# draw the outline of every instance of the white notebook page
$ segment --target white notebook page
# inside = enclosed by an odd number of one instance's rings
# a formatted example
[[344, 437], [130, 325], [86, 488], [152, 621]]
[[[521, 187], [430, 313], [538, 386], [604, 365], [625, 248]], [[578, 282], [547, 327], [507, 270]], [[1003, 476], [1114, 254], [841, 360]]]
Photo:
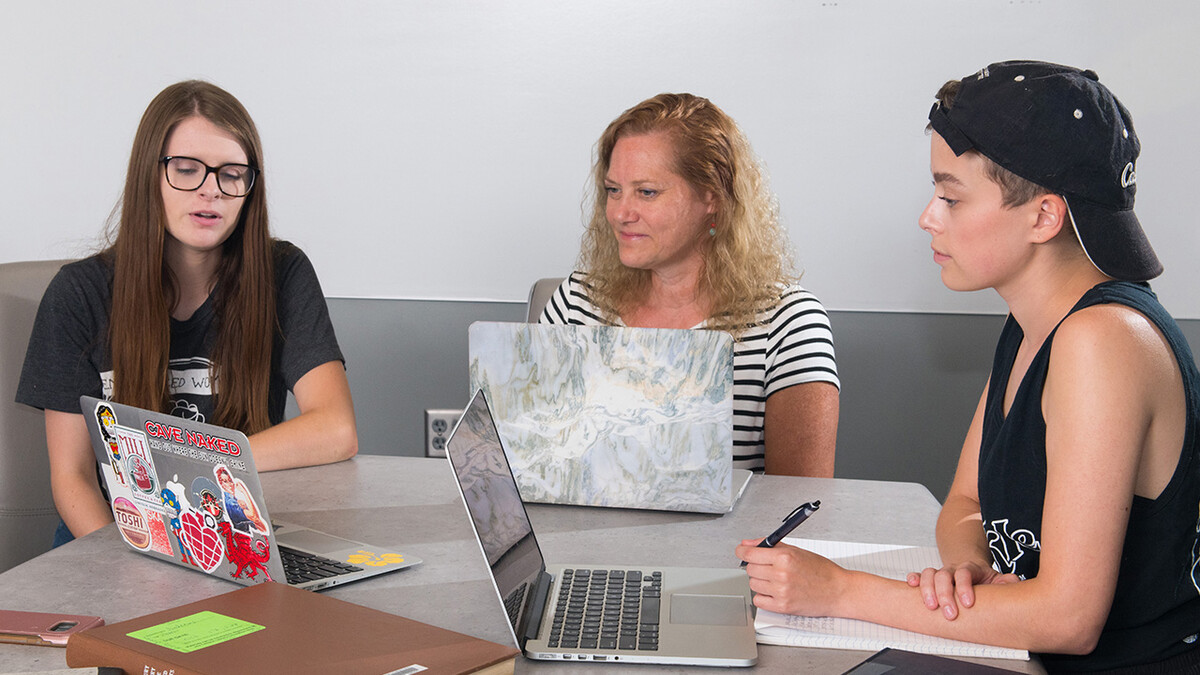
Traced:
[[[1025, 650], [991, 646], [936, 637], [853, 619], [786, 615], [758, 609], [755, 624], [758, 642], [763, 644], [876, 651], [885, 647], [946, 656], [961, 656], [1028, 660], [1030, 654]], [[908, 572], [942, 566], [936, 548], [786, 538], [784, 542], [829, 558], [847, 569], [868, 572], [892, 579], [903, 580]]]

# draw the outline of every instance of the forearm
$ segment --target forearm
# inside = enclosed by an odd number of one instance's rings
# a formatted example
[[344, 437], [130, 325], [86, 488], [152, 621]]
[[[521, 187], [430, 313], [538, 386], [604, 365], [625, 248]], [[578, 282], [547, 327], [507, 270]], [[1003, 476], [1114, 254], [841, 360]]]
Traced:
[[952, 621], [924, 603], [921, 589], [904, 582], [843, 568], [825, 557], [782, 543], [772, 548], [757, 548], [755, 540], [743, 540], [734, 551], [746, 563], [755, 605], [768, 611], [805, 616], [826, 616], [858, 619], [940, 637], [1041, 651], [1078, 653], [1090, 651], [1099, 635], [1109, 605], [1101, 586], [1072, 574], [1051, 574], [1049, 578], [1002, 584], [986, 584], [977, 587], [977, 601]]
[[1099, 629], [1075, 620], [1079, 613], [1065, 609], [1048, 592], [1045, 584], [1036, 579], [1011, 584], [976, 586], [977, 599], [973, 607], [961, 609], [956, 620], [947, 621], [940, 612], [928, 610], [923, 603], [919, 590], [905, 583], [858, 572], [847, 572], [849, 578], [833, 609], [836, 615], [869, 621], [921, 633], [953, 639], [1024, 649], [1036, 652], [1071, 653], [1087, 653], [1094, 648]]
[[96, 472], [96, 460], [92, 451], [90, 437], [82, 414], [47, 410], [44, 414], [52, 496], [58, 513], [75, 537], [81, 537], [112, 522], [111, 511], [100, 490]]
[[85, 475], [77, 474], [52, 475], [51, 486], [56, 508], [60, 516], [75, 537], [81, 537], [112, 522], [111, 511], [98, 486], [94, 474]]
[[358, 449], [356, 428], [352, 412], [320, 409], [310, 411], [271, 427], [249, 438], [256, 467], [261, 471], [267, 471], [331, 463], [351, 458], [356, 454]]

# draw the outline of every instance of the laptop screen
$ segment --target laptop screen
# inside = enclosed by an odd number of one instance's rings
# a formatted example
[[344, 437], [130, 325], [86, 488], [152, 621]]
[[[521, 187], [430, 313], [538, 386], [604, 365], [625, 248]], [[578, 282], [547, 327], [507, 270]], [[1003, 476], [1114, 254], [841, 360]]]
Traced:
[[522, 644], [526, 619], [524, 615], [545, 565], [498, 433], [483, 393], [477, 392], [448, 440], [447, 453], [456, 475], [469, 514], [501, 599], [504, 603], [515, 638]]
[[732, 337], [721, 331], [484, 322], [475, 322], [469, 328], [470, 388], [484, 390], [497, 427], [504, 437], [521, 493], [526, 502], [723, 513], [732, 507], [733, 398], [734, 390]]
[[79, 400], [121, 536], [135, 551], [244, 584], [286, 578], [276, 549], [267, 509], [247, 439], [240, 431], [85, 396]]

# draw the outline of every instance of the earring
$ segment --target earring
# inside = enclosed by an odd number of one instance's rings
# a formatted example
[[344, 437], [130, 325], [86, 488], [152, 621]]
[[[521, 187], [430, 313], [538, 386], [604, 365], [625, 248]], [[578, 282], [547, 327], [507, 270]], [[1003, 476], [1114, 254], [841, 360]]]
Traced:
[[714, 222], [710, 227], [708, 231], [709, 235], [711, 236], [715, 236], [717, 232]]

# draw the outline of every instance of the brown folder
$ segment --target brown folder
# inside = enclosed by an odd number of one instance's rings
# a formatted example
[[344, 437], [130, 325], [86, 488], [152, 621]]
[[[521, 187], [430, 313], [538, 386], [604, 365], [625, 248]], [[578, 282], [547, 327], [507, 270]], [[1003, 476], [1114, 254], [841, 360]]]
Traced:
[[512, 673], [517, 649], [311, 592], [268, 581], [175, 608], [77, 633], [69, 639], [65, 656], [69, 667], [106, 666], [122, 668], [127, 675], [236, 675], [242, 673], [334, 673], [382, 675], [390, 673]]

